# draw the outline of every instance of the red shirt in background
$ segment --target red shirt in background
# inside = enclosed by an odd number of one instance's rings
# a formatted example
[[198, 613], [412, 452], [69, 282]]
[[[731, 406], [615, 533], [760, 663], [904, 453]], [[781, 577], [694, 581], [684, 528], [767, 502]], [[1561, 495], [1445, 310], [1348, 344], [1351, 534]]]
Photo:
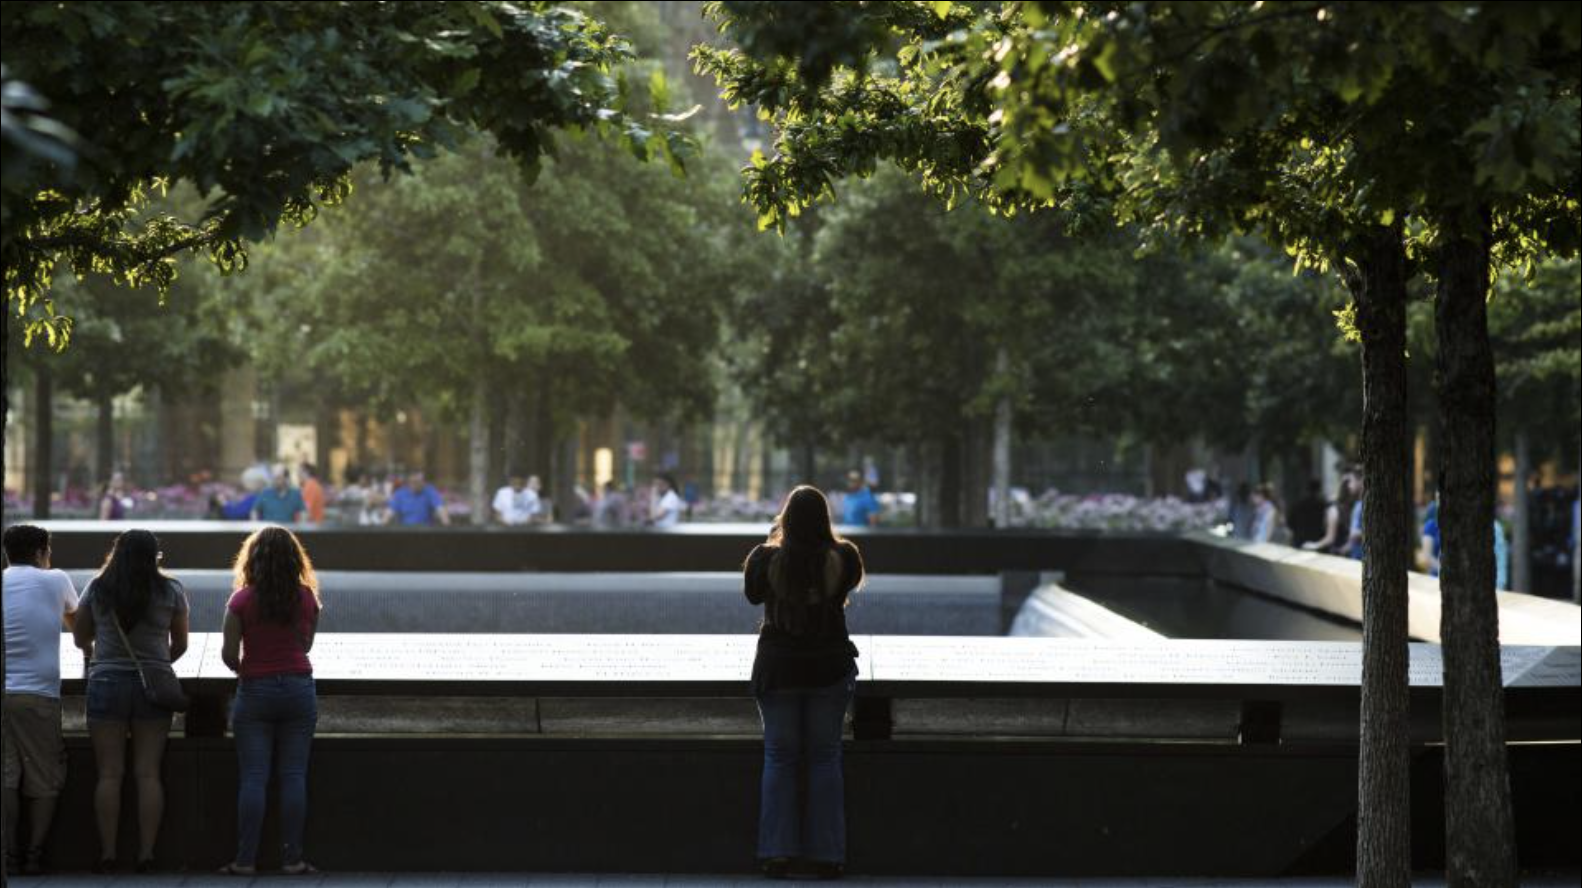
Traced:
[[316, 624], [319, 607], [316, 596], [307, 586], [301, 587], [295, 627], [263, 618], [257, 598], [249, 585], [235, 591], [229, 600], [227, 609], [238, 616], [242, 626], [241, 667], [238, 674], [244, 678], [284, 674], [312, 674], [312, 667], [302, 641], [311, 635]]
[[314, 523], [323, 523], [325, 517], [326, 501], [326, 493], [322, 485], [316, 478], [308, 477], [303, 482], [300, 489], [307, 513], [307, 521]]

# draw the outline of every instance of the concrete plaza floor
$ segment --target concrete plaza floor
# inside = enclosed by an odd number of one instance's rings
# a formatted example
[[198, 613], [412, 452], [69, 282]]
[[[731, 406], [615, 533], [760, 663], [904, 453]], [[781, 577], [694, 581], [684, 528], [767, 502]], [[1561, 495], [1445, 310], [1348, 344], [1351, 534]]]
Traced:
[[[8, 883], [15, 888], [238, 888], [255, 885], [298, 886], [321, 888], [600, 888], [622, 886], [634, 888], [732, 888], [783, 884], [756, 877], [696, 875], [542, 874], [446, 874], [434, 873], [412, 874], [366, 873], [328, 874], [312, 877], [288, 877], [266, 874], [251, 878], [189, 873], [178, 874], [98, 876], [87, 874], [60, 874], [41, 877], [14, 876]], [[852, 876], [832, 884], [910, 888], [1031, 888], [1042, 885], [1051, 888], [1265, 888], [1350, 888], [1352, 881], [1328, 877], [1266, 880], [1187, 878], [1104, 879], [870, 877]], [[1522, 884], [1531, 888], [1570, 888], [1579, 884], [1578, 873], [1524, 879]], [[1424, 888], [1443, 888], [1443, 876], [1418, 879], [1413, 883]]]

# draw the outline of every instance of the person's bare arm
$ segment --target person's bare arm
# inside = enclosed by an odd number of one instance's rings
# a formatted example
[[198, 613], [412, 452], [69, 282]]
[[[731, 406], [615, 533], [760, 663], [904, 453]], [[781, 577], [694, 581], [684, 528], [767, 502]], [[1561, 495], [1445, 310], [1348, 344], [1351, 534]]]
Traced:
[[308, 629], [301, 639], [303, 648], [305, 653], [310, 652], [316, 639], [317, 629], [321, 614], [321, 610], [315, 609], [312, 615]]
[[1339, 510], [1331, 505], [1326, 511], [1326, 533], [1321, 539], [1304, 543], [1302, 547], [1307, 550], [1314, 551], [1328, 549], [1335, 544], [1339, 531]]
[[442, 502], [436, 509], [436, 515], [440, 524], [445, 526], [449, 526], [451, 522], [446, 508]]
[[80, 606], [71, 627], [75, 645], [87, 655], [91, 658], [96, 629], [92, 608]]
[[62, 618], [62, 622], [63, 626], [66, 631], [73, 631], [77, 618], [77, 611], [68, 611], [63, 613]]
[[233, 612], [227, 609], [223, 623], [223, 640], [221, 656], [224, 664], [234, 672], [239, 672], [242, 631], [241, 619]]
[[187, 650], [189, 645], [189, 614], [185, 612], [180, 612], [173, 615], [170, 628], [170, 658], [172, 663], [179, 659]]
[[110, 497], [105, 497], [100, 500], [99, 505], [98, 516], [100, 520], [110, 520], [112, 513], [112, 505]]

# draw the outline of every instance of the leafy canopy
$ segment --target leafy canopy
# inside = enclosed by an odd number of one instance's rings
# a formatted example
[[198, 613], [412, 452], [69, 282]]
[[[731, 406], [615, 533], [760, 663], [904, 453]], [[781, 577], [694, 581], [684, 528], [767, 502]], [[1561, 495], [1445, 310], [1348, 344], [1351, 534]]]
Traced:
[[1056, 207], [1079, 215], [1109, 209], [1121, 220], [1202, 238], [1258, 230], [1311, 265], [1343, 264], [1358, 238], [1395, 226], [1412, 235], [1418, 255], [1437, 244], [1440, 229], [1489, 213], [1505, 263], [1576, 250], [1578, 238], [1578, 76], [1582, 29], [1572, 4], [1167, 2], [792, 4], [721, 2], [708, 7], [729, 47], [699, 46], [693, 55], [699, 71], [715, 76], [727, 101], [754, 105], [775, 130], [772, 150], [744, 168], [744, 197], [760, 213], [760, 226], [778, 227], [816, 201], [833, 197], [835, 181], [888, 160], [918, 175], [924, 188], [951, 203], [969, 194], [997, 212]]
[[[57, 270], [107, 275], [123, 285], [167, 289], [176, 274], [176, 254], [202, 250], [225, 271], [245, 267], [248, 244], [272, 235], [282, 222], [299, 227], [312, 222], [321, 207], [347, 198], [353, 165], [371, 161], [386, 176], [461, 144], [468, 132], [484, 131], [531, 176], [555, 149], [554, 130], [587, 130], [618, 137], [636, 156], [681, 162], [691, 148], [663, 106], [643, 115], [627, 113], [624, 86], [613, 71], [632, 54], [627, 43], [578, 9], [558, 3], [282, 2], [213, 3], [170, 2], [8, 2], [0, 12], [7, 45], [7, 97], [27, 83], [49, 105], [50, 127], [81, 136], [74, 165], [43, 138], [14, 144], [31, 162], [15, 176], [10, 159], [16, 130], [7, 125], [7, 171], [0, 214], [8, 307], [27, 319], [27, 337], [43, 332], [61, 346], [70, 328], [49, 294]], [[160, 211], [151, 201], [180, 182], [192, 183], [207, 200], [200, 215], [182, 218]]]

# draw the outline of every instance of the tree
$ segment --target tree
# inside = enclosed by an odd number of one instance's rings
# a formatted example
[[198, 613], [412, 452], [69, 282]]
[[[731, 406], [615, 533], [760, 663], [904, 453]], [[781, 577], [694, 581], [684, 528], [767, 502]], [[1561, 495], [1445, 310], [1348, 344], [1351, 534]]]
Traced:
[[657, 418], [706, 410], [714, 390], [706, 359], [717, 342], [720, 311], [741, 270], [734, 267], [727, 227], [742, 219], [728, 210], [729, 171], [709, 178], [706, 164], [686, 182], [597, 140], [567, 143], [530, 188], [514, 165], [482, 144], [422, 164], [413, 175], [386, 183], [362, 181], [360, 203], [328, 214], [315, 232], [274, 245], [256, 280], [238, 279], [230, 286], [249, 289], [254, 311], [256, 355], [267, 378], [307, 370], [324, 390], [360, 394], [380, 409], [427, 402], [446, 418], [469, 423], [471, 492], [476, 520], [487, 520], [491, 415], [513, 399], [537, 405], [532, 418], [549, 442], [568, 430], [569, 421], [627, 403], [639, 417]]
[[151, 312], [102, 278], [90, 277], [80, 282], [69, 280], [56, 285], [75, 306], [72, 347], [59, 352], [37, 347], [17, 349], [21, 364], [33, 373], [35, 384], [36, 429], [39, 433], [36, 460], [34, 503], [36, 517], [47, 517], [52, 481], [48, 420], [56, 393], [72, 394], [94, 403], [97, 413], [94, 479], [103, 484], [113, 469], [112, 401], [116, 397], [142, 388], [167, 391], [198, 388], [240, 359], [242, 352], [231, 336], [228, 313], [201, 287], [180, 282], [171, 289], [160, 312]]
[[980, 496], [990, 425], [1007, 445], [1011, 421], [1048, 426], [1051, 413], [1066, 431], [1088, 430], [1083, 418], [1105, 371], [1122, 366], [1123, 346], [1095, 329], [1107, 316], [1093, 309], [1107, 300], [1127, 298], [1123, 241], [1081, 251], [1053, 217], [998, 224], [966, 205], [950, 212], [923, 197], [904, 173], [884, 168], [831, 209], [821, 211], [817, 233], [794, 232], [774, 284], [743, 303], [738, 316], [747, 384], [780, 438], [794, 444], [874, 442], [909, 449], [920, 466], [941, 469], [923, 479], [921, 516], [928, 524], [954, 526], [986, 521]]
[[[689, 146], [663, 115], [634, 117], [623, 112], [613, 68], [631, 56], [627, 43], [569, 5], [547, 3], [349, 4], [282, 2], [211, 5], [163, 2], [57, 4], [22, 2], [7, 4], [0, 19], [9, 44], [8, 77], [43, 86], [59, 124], [86, 140], [74, 169], [44, 152], [19, 176], [8, 167], [0, 217], [7, 297], [27, 319], [27, 334], [66, 331], [48, 295], [54, 271], [63, 261], [81, 273], [98, 270], [128, 285], [169, 286], [178, 253], [203, 251], [224, 269], [244, 267], [247, 247], [286, 223], [305, 226], [323, 205], [344, 199], [354, 164], [375, 161], [383, 173], [410, 170], [411, 162], [457, 146], [474, 129], [490, 133], [501, 151], [533, 172], [553, 146], [555, 129], [584, 129], [619, 135], [638, 155], [681, 161]], [[181, 181], [193, 184], [210, 202], [196, 218], [144, 212], [152, 196]]]
[[[1369, 546], [1364, 572], [1364, 680], [1360, 779], [1359, 880], [1365, 884], [1406, 884], [1411, 868], [1407, 836], [1405, 590], [1409, 522], [1405, 328], [1407, 282], [1426, 257], [1441, 283], [1442, 340], [1472, 344], [1441, 367], [1443, 405], [1492, 403], [1477, 346], [1493, 231], [1505, 231], [1523, 248], [1575, 249], [1577, 24], [1564, 4], [1534, 4], [1495, 14], [1468, 3], [1395, 5], [1196, 3], [1007, 5], [997, 12], [963, 4], [800, 4], [795, 10], [726, 2], [712, 7], [740, 51], [699, 47], [698, 64], [719, 79], [727, 100], [755, 103], [776, 128], [775, 154], [747, 168], [745, 192], [769, 226], [830, 195], [834, 179], [893, 158], [948, 201], [968, 192], [1001, 209], [1062, 207], [1092, 187], [1112, 196], [1121, 218], [1202, 238], [1255, 228], [1309, 264], [1338, 271], [1353, 297], [1352, 327], [1363, 347], [1363, 462], [1371, 481], [1363, 504]], [[1471, 534], [1487, 505], [1476, 475], [1459, 469], [1446, 497], [1455, 500], [1461, 568], [1450, 572], [1447, 613], [1447, 722], [1453, 880], [1514, 880], [1500, 730], [1492, 589]], [[1489, 455], [1465, 426], [1449, 460], [1466, 466]], [[1445, 112], [1465, 87], [1473, 89], [1471, 120]]]

